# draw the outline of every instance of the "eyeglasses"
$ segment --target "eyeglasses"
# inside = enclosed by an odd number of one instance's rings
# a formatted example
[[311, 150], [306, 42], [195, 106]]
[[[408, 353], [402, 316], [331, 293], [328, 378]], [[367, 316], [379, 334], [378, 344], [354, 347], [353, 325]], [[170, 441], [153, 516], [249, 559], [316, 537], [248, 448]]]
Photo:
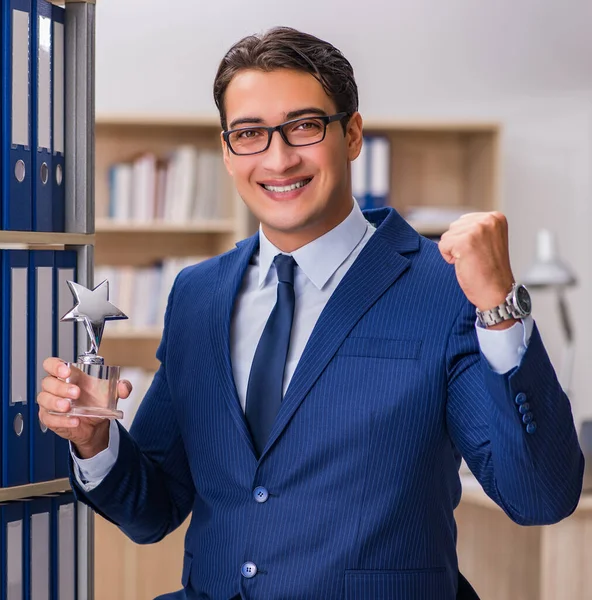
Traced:
[[267, 150], [270, 145], [273, 133], [277, 130], [284, 142], [289, 146], [298, 147], [313, 145], [321, 142], [325, 139], [327, 125], [336, 121], [340, 121], [349, 115], [346, 111], [329, 116], [312, 116], [291, 120], [273, 127], [254, 126], [235, 129], [223, 132], [223, 137], [231, 152], [236, 155], [251, 155], [261, 153]]

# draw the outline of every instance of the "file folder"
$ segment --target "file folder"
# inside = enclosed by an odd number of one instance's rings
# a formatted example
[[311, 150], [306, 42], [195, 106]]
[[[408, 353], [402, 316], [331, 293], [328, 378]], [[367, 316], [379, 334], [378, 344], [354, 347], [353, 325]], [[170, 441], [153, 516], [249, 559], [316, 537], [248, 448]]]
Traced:
[[65, 228], [65, 135], [65, 58], [64, 50], [65, 46], [65, 8], [52, 4], [52, 58], [51, 62], [52, 68], [52, 162], [53, 172], [51, 177], [53, 212], [53, 231], [64, 232]]
[[51, 58], [52, 42], [52, 5], [45, 0], [33, 0], [31, 36], [33, 49], [32, 72], [32, 137], [33, 141], [32, 166], [32, 179], [33, 229], [37, 231], [52, 231], [53, 227], [52, 180], [52, 155], [51, 136], [52, 115], [51, 108], [52, 80]]
[[364, 136], [362, 147], [359, 155], [351, 164], [352, 195], [356, 200], [363, 211], [367, 207], [367, 197], [369, 193], [369, 161], [368, 138]]
[[76, 600], [77, 569], [76, 552], [77, 547], [76, 540], [77, 531], [76, 524], [76, 504], [72, 493], [67, 493], [52, 499], [53, 511], [53, 530], [52, 541], [55, 546], [51, 549], [57, 560], [57, 564], [54, 569], [54, 597], [60, 600]]
[[371, 138], [370, 151], [369, 195], [368, 208], [381, 208], [389, 204], [390, 177], [390, 144], [387, 136], [375, 136]]
[[41, 391], [41, 382], [47, 374], [43, 368], [43, 361], [53, 355], [54, 320], [54, 251], [40, 250], [30, 252], [29, 279], [29, 314], [30, 318], [29, 329], [29, 383], [30, 397], [29, 402], [30, 482], [51, 481], [55, 476], [55, 436], [39, 419], [39, 406], [37, 402], [38, 395]]
[[3, 347], [2, 378], [2, 486], [11, 486], [29, 483], [29, 434], [27, 369], [28, 359], [28, 273], [29, 252], [20, 250], [2, 250], [2, 282], [1, 286], [2, 304], [2, 341]]
[[[77, 357], [76, 346], [76, 331], [74, 322], [60, 322], [60, 318], [72, 308], [72, 295], [67, 284], [67, 280], [77, 281], [76, 271], [77, 257], [75, 250], [55, 251], [54, 310], [55, 334], [54, 339], [55, 343], [53, 356], [57, 356], [67, 362], [75, 361]], [[55, 478], [69, 477], [69, 442], [55, 435]]]
[[0, 574], [1, 588], [0, 599], [5, 600], [24, 600], [25, 596], [24, 525], [24, 503], [19, 502], [0, 505], [0, 535], [1, 563]]
[[1, 88], [2, 100], [2, 207], [1, 224], [3, 230], [32, 230], [32, 200], [31, 127], [31, 88], [30, 83], [31, 61], [30, 56], [31, 4], [30, 0], [4, 0], [2, 4], [3, 18], [3, 29], [1, 38], [2, 50], [2, 84]]
[[27, 524], [25, 531], [25, 564], [27, 596], [32, 600], [51, 600], [52, 551], [51, 534], [52, 525], [51, 520], [51, 497], [33, 499], [25, 504], [25, 517]]

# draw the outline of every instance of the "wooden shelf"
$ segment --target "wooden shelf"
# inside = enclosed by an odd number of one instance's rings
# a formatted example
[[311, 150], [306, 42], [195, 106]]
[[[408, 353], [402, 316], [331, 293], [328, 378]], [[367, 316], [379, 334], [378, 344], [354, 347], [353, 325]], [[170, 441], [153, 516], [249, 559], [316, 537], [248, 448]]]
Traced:
[[164, 258], [196, 256], [203, 257], [213, 256], [225, 251], [234, 244], [236, 235], [232, 233], [208, 232], [169, 231], [126, 229], [120, 230], [104, 230], [96, 233], [95, 254], [95, 265], [126, 266], [150, 266]]
[[135, 328], [129, 327], [113, 327], [109, 329], [106, 329], [102, 340], [154, 340], [159, 341], [162, 336], [162, 327], [157, 327]]
[[[220, 118], [215, 114], [205, 115], [127, 114], [105, 114], [96, 115], [95, 121], [96, 126], [102, 128], [114, 126], [133, 127], [156, 127], [167, 128], [171, 127], [194, 128], [211, 128], [221, 131]], [[427, 121], [418, 119], [380, 119], [366, 118], [364, 122], [364, 130], [372, 132], [381, 130], [427, 132], [495, 132], [500, 128], [500, 124], [494, 121], [442, 120]]]
[[67, 233], [45, 232], [13, 231], [8, 231], [2, 230], [0, 233], [0, 245], [4, 247], [10, 245], [11, 247], [18, 246], [23, 246], [23, 248], [29, 248], [32, 246], [49, 246], [62, 247], [66, 245], [87, 245], [95, 243], [95, 234]]
[[60, 492], [69, 491], [71, 488], [68, 478], [63, 478], [50, 481], [11, 487], [5, 488], [0, 488], [0, 502], [10, 501], [50, 494], [54, 494]]
[[397, 132], [434, 133], [491, 133], [496, 134], [500, 128], [500, 123], [491, 121], [456, 121], [452, 120], [438, 121], [425, 121], [412, 119], [408, 120], [368, 119], [364, 119], [364, 131], [368, 133], [387, 131]]
[[148, 371], [155, 371], [159, 368], [159, 363], [155, 356], [158, 346], [160, 342], [161, 334], [153, 336], [138, 336], [126, 337], [112, 336], [114, 337], [105, 336], [102, 341], [100, 351], [101, 356], [105, 358], [105, 364], [112, 365], [118, 365], [124, 367], [139, 367]]
[[236, 229], [236, 225], [234, 220], [225, 220], [197, 221], [186, 223], [178, 223], [163, 221], [142, 222], [126, 221], [119, 221], [108, 219], [97, 219], [95, 226], [97, 234], [110, 233], [178, 233], [223, 233], [232, 234]]

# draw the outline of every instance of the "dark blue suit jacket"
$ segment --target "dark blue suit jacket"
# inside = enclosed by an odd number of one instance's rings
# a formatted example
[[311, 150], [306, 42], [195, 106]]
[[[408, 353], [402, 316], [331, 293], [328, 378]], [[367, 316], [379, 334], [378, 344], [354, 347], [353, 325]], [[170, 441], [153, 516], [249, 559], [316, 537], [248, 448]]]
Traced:
[[[248, 599], [452, 600], [457, 586], [456, 528], [453, 513], [461, 495], [458, 470], [462, 454], [485, 490], [515, 522], [527, 525], [553, 523], [569, 515], [577, 505], [582, 484], [583, 462], [568, 400], [561, 390], [536, 327], [520, 366], [504, 376], [493, 372], [480, 352], [475, 330], [475, 312], [458, 285], [453, 267], [444, 262], [435, 243], [420, 237], [392, 208], [365, 213], [379, 227], [333, 294], [317, 322], [285, 396], [265, 451], [257, 461], [233, 380], [229, 343], [232, 308], [250, 258], [259, 245], [255, 235], [228, 253], [182, 271], [170, 295], [162, 341], [157, 354], [161, 365], [128, 434], [122, 427], [119, 457], [110, 474], [91, 493], [83, 494], [73, 481], [79, 497], [141, 544], [158, 541], [193, 513], [185, 544], [182, 590], [170, 598], [226, 600], [239, 592]], [[538, 428], [528, 434], [514, 398], [525, 393]], [[248, 560], [258, 566], [255, 577], [242, 577], [240, 566]], [[270, 494], [266, 503], [255, 502], [252, 490], [263, 485]]]

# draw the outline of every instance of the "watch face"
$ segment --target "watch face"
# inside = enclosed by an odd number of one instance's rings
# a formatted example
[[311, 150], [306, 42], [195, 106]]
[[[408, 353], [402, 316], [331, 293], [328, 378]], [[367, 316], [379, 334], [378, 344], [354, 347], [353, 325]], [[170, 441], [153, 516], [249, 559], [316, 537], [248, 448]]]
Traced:
[[528, 291], [524, 286], [519, 286], [516, 291], [516, 301], [518, 306], [521, 311], [526, 314], [530, 314], [532, 306], [531, 301], [530, 295]]

